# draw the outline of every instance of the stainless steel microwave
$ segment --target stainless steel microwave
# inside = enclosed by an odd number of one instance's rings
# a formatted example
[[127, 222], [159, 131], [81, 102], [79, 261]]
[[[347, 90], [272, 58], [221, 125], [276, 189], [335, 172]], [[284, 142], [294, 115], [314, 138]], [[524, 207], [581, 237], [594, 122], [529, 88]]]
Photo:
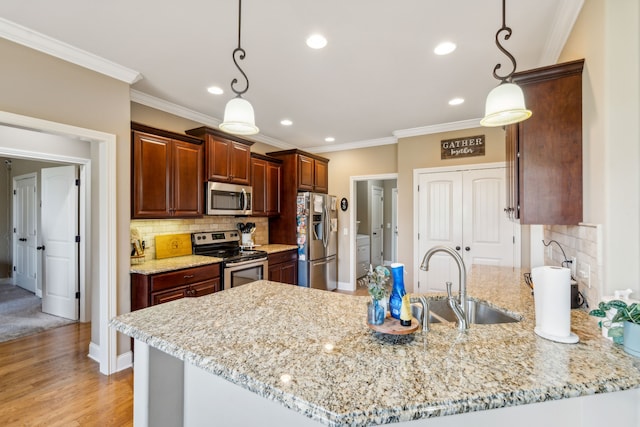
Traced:
[[252, 215], [252, 187], [248, 186], [208, 181], [206, 189], [206, 215]]

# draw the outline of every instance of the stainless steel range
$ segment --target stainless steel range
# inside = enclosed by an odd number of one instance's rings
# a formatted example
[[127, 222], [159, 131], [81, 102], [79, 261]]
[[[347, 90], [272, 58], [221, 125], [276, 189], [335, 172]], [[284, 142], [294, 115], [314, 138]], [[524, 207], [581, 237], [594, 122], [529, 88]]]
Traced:
[[229, 231], [218, 231], [194, 233], [191, 235], [192, 240], [193, 254], [207, 256], [222, 258], [223, 278], [222, 285], [223, 289], [228, 289], [258, 280], [266, 279], [268, 270], [268, 261], [267, 252], [258, 250], [249, 250], [243, 249], [240, 245], [240, 233], [234, 229]]

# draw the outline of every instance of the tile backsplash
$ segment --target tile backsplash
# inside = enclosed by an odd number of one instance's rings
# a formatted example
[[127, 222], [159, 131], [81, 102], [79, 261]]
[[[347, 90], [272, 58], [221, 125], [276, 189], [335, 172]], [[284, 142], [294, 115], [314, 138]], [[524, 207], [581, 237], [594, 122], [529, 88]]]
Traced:
[[244, 217], [222, 216], [206, 216], [201, 218], [185, 219], [165, 219], [143, 220], [131, 220], [131, 230], [136, 229], [145, 243], [145, 260], [156, 259], [155, 246], [155, 235], [189, 233], [211, 231], [235, 230], [237, 222], [253, 222], [257, 225], [254, 234], [254, 243], [260, 245], [269, 243], [268, 224], [268, 218], [262, 217]]
[[[575, 278], [578, 282], [579, 290], [585, 297], [590, 307], [595, 307], [601, 299], [603, 293], [602, 286], [603, 257], [602, 238], [602, 225], [582, 223], [576, 226], [555, 225], [549, 226], [544, 226], [544, 239], [547, 243], [551, 240], [556, 240], [561, 246], [569, 260], [575, 256], [577, 261]], [[544, 247], [544, 257], [545, 265], [561, 265], [564, 260], [563, 255], [557, 245], [551, 243], [552, 253], [550, 258], [548, 254], [549, 247]], [[589, 277], [583, 277], [588, 273]]]

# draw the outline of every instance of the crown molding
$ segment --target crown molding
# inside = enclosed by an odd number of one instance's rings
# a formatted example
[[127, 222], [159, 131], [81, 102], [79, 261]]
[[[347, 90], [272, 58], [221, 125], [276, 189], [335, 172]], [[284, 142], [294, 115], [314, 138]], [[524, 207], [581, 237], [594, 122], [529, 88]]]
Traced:
[[318, 153], [342, 151], [364, 148], [368, 148], [376, 146], [388, 145], [397, 143], [397, 137], [384, 137], [382, 138], [359, 141], [341, 144], [336, 144], [323, 146], [319, 146], [307, 148], [303, 149], [311, 153]]
[[584, 4], [584, 0], [575, 0], [571, 1], [558, 2], [558, 10], [556, 14], [545, 44], [540, 60], [540, 65], [543, 66], [557, 63], [559, 57], [563, 49]]
[[124, 82], [130, 85], [142, 79], [142, 75], [138, 72], [93, 54], [20, 25], [0, 17], [0, 37], [55, 57], [105, 75]]
[[445, 123], [434, 125], [398, 130], [393, 132], [394, 137], [399, 138], [405, 138], [417, 136], [453, 131], [474, 128], [481, 127], [479, 118], [461, 121]]
[[[203, 125], [218, 128], [221, 120], [211, 116], [201, 113], [171, 102], [164, 100], [134, 89], [130, 89], [130, 101], [178, 116], [187, 119], [200, 123]], [[298, 148], [277, 139], [262, 134], [258, 134], [250, 137], [242, 137], [245, 139], [253, 141], [260, 142], [282, 149], [291, 149]]]

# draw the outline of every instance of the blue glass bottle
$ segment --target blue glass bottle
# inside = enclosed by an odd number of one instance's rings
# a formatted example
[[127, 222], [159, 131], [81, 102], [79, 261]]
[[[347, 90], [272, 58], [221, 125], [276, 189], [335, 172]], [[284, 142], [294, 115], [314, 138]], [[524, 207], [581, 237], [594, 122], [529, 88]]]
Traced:
[[401, 263], [393, 263], [391, 266], [391, 274], [393, 281], [393, 285], [389, 301], [390, 311], [392, 317], [400, 320], [400, 315], [402, 304], [402, 298], [406, 293], [404, 285], [404, 265]]

